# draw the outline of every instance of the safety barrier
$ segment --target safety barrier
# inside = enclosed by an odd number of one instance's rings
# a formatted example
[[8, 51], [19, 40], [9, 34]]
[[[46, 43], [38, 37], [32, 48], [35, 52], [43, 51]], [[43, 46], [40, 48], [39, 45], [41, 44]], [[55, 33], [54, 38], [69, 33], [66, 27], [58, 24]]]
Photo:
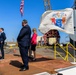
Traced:
[[76, 48], [70, 43], [69, 42], [68, 46], [71, 46], [72, 49], [74, 49], [73, 53], [74, 51], [74, 55], [73, 58], [75, 63], [76, 61], [75, 54]]
[[[54, 49], [54, 56], [55, 60], [56, 58], [57, 53], [62, 59], [68, 61], [68, 56], [70, 56], [73, 60], [74, 58], [74, 63], [76, 61], [75, 57], [68, 51], [69, 46], [71, 46], [75, 51], [76, 49], [72, 44], [68, 43], [67, 43], [65, 47], [65, 49], [62, 45], [61, 47], [60, 44], [55, 44]], [[64, 58], [59, 52], [58, 52], [56, 48], [57, 48], [56, 45], [58, 45], [66, 54]]]
[[[69, 61], [68, 58], [69, 60], [69, 55], [74, 61], [75, 62], [76, 61], [75, 54], [74, 55], [74, 56], [68, 51], [69, 49], [68, 50], [69, 46], [75, 51], [76, 49], [71, 43], [67, 43], [65, 46], [61, 46], [61, 45], [57, 43], [55, 44], [53, 45], [55, 46], [37, 46], [37, 48], [54, 48], [54, 57], [56, 60], [58, 54], [63, 60]], [[61, 48], [65, 53], [65, 56], [63, 57], [57, 50], [57, 48]], [[75, 53], [75, 52], [74, 51], [74, 53]]]

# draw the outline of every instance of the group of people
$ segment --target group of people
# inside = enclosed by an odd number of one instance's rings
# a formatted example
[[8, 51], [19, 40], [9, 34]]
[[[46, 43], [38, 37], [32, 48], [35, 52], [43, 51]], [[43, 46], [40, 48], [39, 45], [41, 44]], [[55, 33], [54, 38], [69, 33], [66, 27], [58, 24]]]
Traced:
[[[37, 33], [36, 28], [33, 28], [31, 33], [31, 30], [31, 29], [29, 25], [28, 24], [27, 20], [23, 20], [22, 23], [22, 29], [21, 29], [19, 34], [17, 38], [17, 41], [20, 53], [23, 63], [23, 65], [21, 67], [20, 71], [24, 71], [29, 69], [29, 65], [28, 62], [29, 64], [29, 59], [33, 60], [31, 61], [36, 61], [36, 51], [37, 37]], [[5, 39], [6, 41], [6, 36], [4, 32], [4, 29], [2, 28], [0, 28], [0, 48], [2, 57], [1, 55], [0, 60], [4, 59], [4, 48], [3, 50], [4, 44]], [[32, 33], [33, 32], [33, 35]], [[32, 37], [31, 35], [32, 34]], [[33, 55], [32, 56], [32, 54], [33, 54]]]
[[[17, 41], [19, 49], [23, 63], [23, 65], [21, 67], [20, 71], [25, 71], [29, 69], [29, 59], [33, 60], [31, 61], [36, 61], [36, 52], [37, 38], [37, 32], [36, 28], [33, 28], [31, 33], [31, 30], [31, 29], [29, 25], [28, 24], [27, 20], [24, 19], [22, 22], [22, 27], [17, 38]], [[2, 28], [0, 28], [0, 48], [2, 57], [1, 55], [0, 59], [4, 59], [4, 47], [3, 49], [4, 45], [4, 41], [6, 40], [6, 36], [4, 32], [4, 29]], [[44, 40], [47, 40], [45, 38], [46, 36], [45, 35]], [[56, 35], [60, 36], [58, 34]], [[46, 43], [45, 41], [43, 42]], [[33, 53], [33, 57], [32, 55]], [[32, 33], [33, 32], [33, 35]], [[32, 34], [32, 37], [31, 35]], [[59, 38], [60, 38], [61, 37], [59, 37]]]

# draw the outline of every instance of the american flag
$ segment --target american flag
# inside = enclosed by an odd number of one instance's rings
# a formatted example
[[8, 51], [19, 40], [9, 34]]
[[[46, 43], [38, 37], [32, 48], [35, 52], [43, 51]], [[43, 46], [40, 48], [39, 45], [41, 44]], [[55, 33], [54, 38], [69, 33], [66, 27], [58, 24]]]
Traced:
[[23, 16], [24, 12], [24, 0], [21, 0], [20, 9], [21, 16]]

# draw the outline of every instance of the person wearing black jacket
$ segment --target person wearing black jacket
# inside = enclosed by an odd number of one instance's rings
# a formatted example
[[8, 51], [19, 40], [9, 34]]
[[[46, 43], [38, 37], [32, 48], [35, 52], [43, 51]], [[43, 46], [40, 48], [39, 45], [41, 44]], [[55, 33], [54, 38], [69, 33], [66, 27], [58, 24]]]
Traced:
[[22, 29], [21, 29], [19, 34], [17, 38], [17, 40], [20, 52], [23, 63], [23, 65], [21, 67], [20, 71], [24, 71], [29, 69], [28, 62], [29, 60], [28, 55], [28, 51], [30, 46], [31, 38], [31, 29], [27, 23], [27, 20], [23, 20], [22, 23]]
[[4, 32], [4, 29], [2, 28], [0, 28], [0, 46], [2, 57], [0, 59], [4, 59], [4, 47], [3, 49], [4, 45], [4, 41], [6, 40], [6, 36]]

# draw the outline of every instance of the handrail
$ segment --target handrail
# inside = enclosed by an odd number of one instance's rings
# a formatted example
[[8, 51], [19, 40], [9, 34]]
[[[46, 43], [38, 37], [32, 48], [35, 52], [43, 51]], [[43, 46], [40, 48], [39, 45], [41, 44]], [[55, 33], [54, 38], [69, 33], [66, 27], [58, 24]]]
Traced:
[[65, 48], [59, 45], [61, 44], [56, 43], [54, 48], [54, 57], [56, 60], [56, 53], [64, 60], [66, 60], [66, 56], [64, 57], [56, 50], [57, 46], [56, 45], [57, 45], [66, 53], [68, 52], [64, 49]]
[[67, 61], [68, 61], [68, 55], [72, 57], [74, 60], [75, 58], [72, 54], [68, 52], [68, 47], [70, 44], [75, 51], [76, 49], [72, 44], [68, 43], [66, 45], [65, 50], [64, 47], [60, 46], [58, 43], [54, 46], [58, 45], [66, 54], [66, 56], [64, 57], [58, 52], [56, 48], [54, 50], [54, 54], [55, 56], [54, 57], [56, 58], [56, 53], [63, 59]]
[[[54, 45], [54, 46], [37, 46], [37, 48], [53, 48], [54, 47], [54, 57], [56, 60], [56, 54], [57, 54], [64, 60], [68, 61], [68, 56], [69, 56], [74, 59], [76, 58], [68, 51], [69, 44], [75, 51], [76, 49], [71, 43], [67, 43], [65, 47], [63, 46], [59, 46], [61, 45], [57, 43], [55, 44]], [[64, 58], [59, 52], [58, 52], [56, 48], [61, 48], [66, 54]]]
[[70, 45], [75, 51], [76, 49], [71, 43], [70, 43], [67, 44]]

